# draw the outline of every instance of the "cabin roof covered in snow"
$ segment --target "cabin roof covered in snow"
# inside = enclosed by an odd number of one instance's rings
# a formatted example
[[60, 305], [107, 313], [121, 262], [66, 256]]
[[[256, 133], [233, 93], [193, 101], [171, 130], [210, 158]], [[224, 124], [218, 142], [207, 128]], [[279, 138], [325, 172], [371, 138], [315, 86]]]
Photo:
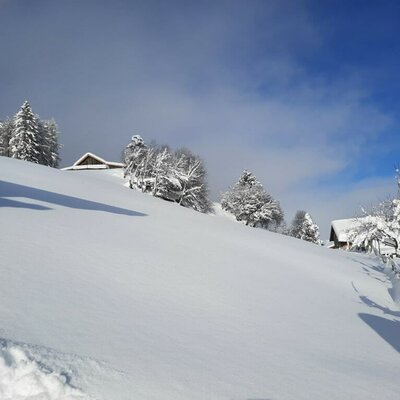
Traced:
[[[112, 168], [123, 168], [124, 164], [122, 163], [106, 161], [106, 160], [90, 152], [87, 152], [78, 159], [73, 165], [69, 167], [63, 168], [63, 170], [69, 170], [92, 169], [106, 169], [111, 167]], [[98, 163], [99, 164], [85, 165], [83, 163], [87, 158], [91, 158], [97, 161]]]
[[360, 224], [360, 221], [354, 218], [350, 218], [352, 219], [345, 219], [335, 220], [331, 222], [331, 229], [333, 230], [337, 237], [339, 242], [349, 242], [349, 231]]

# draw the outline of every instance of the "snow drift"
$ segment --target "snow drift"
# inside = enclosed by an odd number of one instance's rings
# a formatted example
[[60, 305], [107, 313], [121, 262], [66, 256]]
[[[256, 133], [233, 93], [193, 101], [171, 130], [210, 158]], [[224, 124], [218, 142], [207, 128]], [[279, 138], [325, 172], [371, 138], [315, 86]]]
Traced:
[[23, 400], [27, 399], [38, 400], [54, 399], [55, 400], [72, 400], [85, 399], [82, 392], [70, 386], [66, 375], [59, 374], [29, 358], [26, 352], [19, 346], [14, 344], [10, 344], [3, 340], [0, 349], [0, 398], [6, 400]]
[[[234, 223], [222, 215], [204, 215], [126, 188], [116, 171], [60, 171], [15, 160], [0, 158], [0, 336], [14, 343], [24, 343], [35, 350], [33, 359], [9, 347], [3, 353], [0, 387], [10, 389], [21, 368], [26, 368], [45, 382], [49, 378], [58, 391], [43, 398], [53, 399], [84, 395], [99, 399], [236, 399], [397, 399], [399, 391], [398, 374], [400, 343], [400, 313], [390, 296], [391, 282], [374, 260], [366, 256], [329, 250], [302, 241]], [[20, 399], [29, 399], [29, 394], [22, 394]], [[67, 369], [68, 380], [61, 379]]]

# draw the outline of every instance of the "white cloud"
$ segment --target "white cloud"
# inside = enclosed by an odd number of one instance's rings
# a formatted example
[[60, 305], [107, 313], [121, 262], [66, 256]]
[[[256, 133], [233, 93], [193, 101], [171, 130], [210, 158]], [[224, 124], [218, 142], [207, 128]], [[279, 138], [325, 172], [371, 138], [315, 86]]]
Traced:
[[[296, 208], [306, 208], [325, 224], [331, 218], [339, 218], [357, 207], [357, 202], [372, 197], [383, 189], [380, 182], [369, 180], [363, 190], [348, 187], [354, 172], [391, 123], [391, 118], [369, 102], [368, 81], [362, 79], [362, 70], [338, 76], [334, 79], [311, 74], [305, 59], [319, 53], [325, 44], [321, 28], [310, 17], [303, 2], [270, 1], [247, 4], [234, 2], [186, 3], [123, 3], [115, 7], [110, 3], [94, 4], [50, 3], [46, 9], [37, 9], [35, 19], [17, 12], [18, 18], [29, 34], [19, 29], [16, 35], [12, 24], [7, 36], [7, 20], [0, 20], [2, 32], [11, 40], [1, 43], [3, 52], [14, 65], [0, 64], [12, 85], [6, 85], [0, 104], [10, 115], [27, 96], [36, 111], [44, 117], [54, 116], [62, 129], [64, 165], [71, 162], [85, 151], [94, 151], [108, 159], [119, 158], [121, 150], [133, 133], [140, 133], [147, 139], [178, 146], [187, 146], [202, 155], [208, 165], [210, 181], [214, 195], [232, 184], [244, 168], [252, 169], [268, 190], [284, 204], [289, 218]], [[327, 185], [330, 180], [344, 184]], [[11, 99], [18, 99], [11, 109]], [[19, 50], [28, 47], [29, 53]]]

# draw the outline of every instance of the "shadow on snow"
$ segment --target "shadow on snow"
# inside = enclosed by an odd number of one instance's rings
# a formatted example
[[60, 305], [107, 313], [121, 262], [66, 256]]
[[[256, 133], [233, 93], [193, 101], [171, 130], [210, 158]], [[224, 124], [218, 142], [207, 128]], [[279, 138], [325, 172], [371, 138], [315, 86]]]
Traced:
[[396, 320], [392, 320], [378, 316], [370, 314], [361, 313], [357, 315], [383, 339], [390, 345], [398, 352], [400, 353], [400, 321]]
[[2, 181], [0, 179], [0, 207], [24, 208], [36, 210], [51, 210], [51, 208], [44, 206], [10, 199], [7, 197], [15, 197], [31, 199], [62, 206], [76, 209], [108, 212], [110, 213], [131, 216], [146, 216], [146, 214], [128, 209], [117, 207], [76, 197], [66, 195], [18, 184]]
[[383, 339], [398, 352], [400, 353], [400, 320], [396, 319], [400, 317], [400, 311], [394, 311], [373, 301], [366, 296], [360, 294], [352, 281], [352, 286], [362, 302], [369, 307], [375, 309], [380, 310], [384, 315], [390, 317], [387, 318], [371, 314], [363, 313], [358, 314], [359, 318], [371, 328]]

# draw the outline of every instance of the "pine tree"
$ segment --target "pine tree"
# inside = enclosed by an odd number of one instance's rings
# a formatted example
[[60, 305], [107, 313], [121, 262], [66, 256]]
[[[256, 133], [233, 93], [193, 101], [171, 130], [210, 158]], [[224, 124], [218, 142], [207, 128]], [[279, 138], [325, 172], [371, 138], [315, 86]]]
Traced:
[[40, 136], [42, 140], [42, 152], [44, 161], [42, 164], [50, 167], [57, 168], [60, 162], [60, 158], [59, 154], [60, 146], [58, 139], [60, 134], [58, 128], [56, 121], [52, 118], [51, 120], [47, 121], [40, 121], [40, 125], [44, 128], [43, 132]]
[[302, 210], [298, 210], [296, 213], [291, 225], [290, 232], [290, 236], [297, 238], [301, 238], [301, 234], [303, 223], [305, 217], [306, 211]]
[[49, 126], [48, 128], [48, 123], [49, 122], [40, 120], [39, 116], [37, 114], [36, 117], [38, 124], [38, 134], [40, 149], [39, 164], [43, 165], [50, 166], [52, 162], [51, 159], [51, 154], [50, 147], [48, 141], [48, 134]]
[[305, 215], [301, 239], [317, 244], [321, 244], [319, 228], [313, 221], [310, 215], [311, 214], [306, 213]]
[[8, 118], [1, 122], [0, 123], [0, 156], [12, 157], [11, 156], [10, 140], [14, 129], [14, 124], [13, 119], [9, 118]]
[[309, 213], [302, 210], [298, 210], [292, 223], [292, 227], [290, 231], [290, 235], [296, 238], [304, 240], [313, 243], [317, 244], [321, 244], [319, 228], [313, 221]]
[[233, 214], [238, 221], [244, 221], [247, 226], [268, 228], [273, 225], [278, 226], [283, 220], [283, 212], [279, 203], [275, 200], [264, 190], [262, 185], [251, 172], [245, 170], [242, 174], [239, 180], [232, 189], [222, 195], [222, 199], [221, 204], [223, 209]]
[[11, 151], [11, 157], [36, 163], [40, 163], [41, 157], [41, 144], [38, 121], [35, 115], [34, 115], [28, 102], [26, 100], [14, 118], [14, 129], [9, 143]]

